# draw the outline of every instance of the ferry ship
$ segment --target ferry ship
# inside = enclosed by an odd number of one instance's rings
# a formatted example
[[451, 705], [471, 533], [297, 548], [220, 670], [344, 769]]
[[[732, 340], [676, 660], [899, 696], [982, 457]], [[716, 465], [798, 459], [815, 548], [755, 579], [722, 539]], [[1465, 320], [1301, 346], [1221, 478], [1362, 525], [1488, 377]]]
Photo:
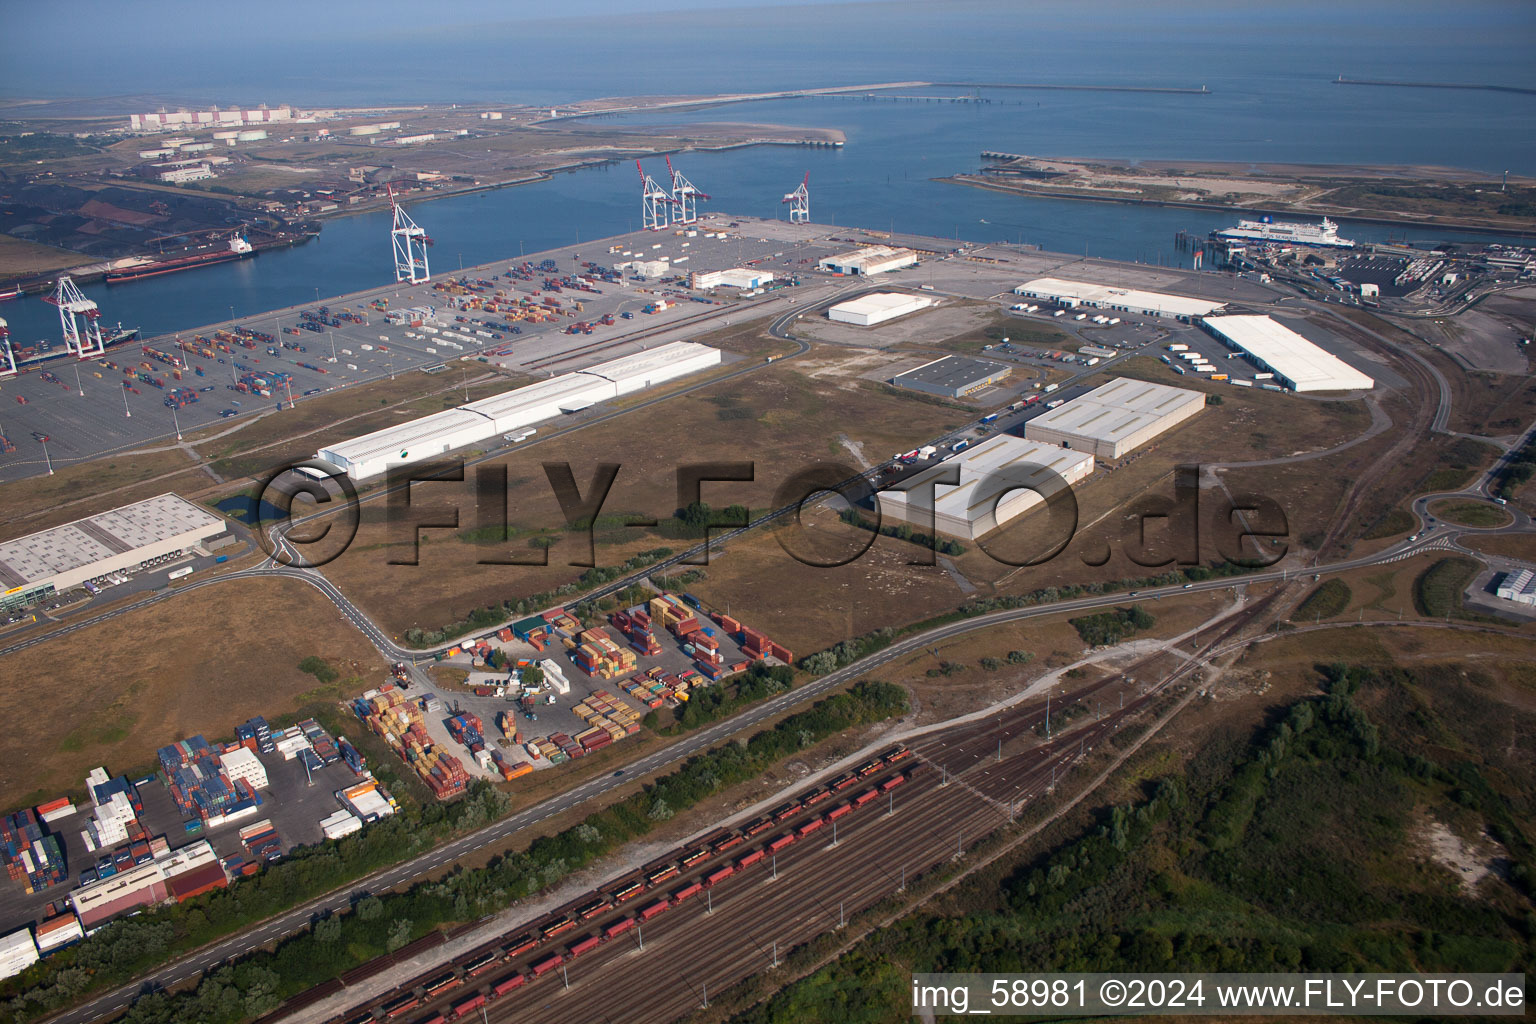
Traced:
[[1351, 248], [1355, 246], [1355, 241], [1338, 237], [1338, 225], [1326, 217], [1322, 218], [1321, 224], [1289, 222], [1273, 222], [1266, 218], [1259, 221], [1241, 219], [1236, 227], [1224, 229], [1214, 233], [1217, 238], [1247, 240], [1309, 246]]

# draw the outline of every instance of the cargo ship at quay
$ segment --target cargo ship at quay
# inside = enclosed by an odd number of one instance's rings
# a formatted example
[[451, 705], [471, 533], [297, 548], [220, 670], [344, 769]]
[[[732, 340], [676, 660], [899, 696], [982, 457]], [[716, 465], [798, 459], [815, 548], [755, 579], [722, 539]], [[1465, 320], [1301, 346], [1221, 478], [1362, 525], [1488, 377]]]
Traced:
[[1236, 226], [1214, 232], [1213, 237], [1226, 240], [1236, 240], [1321, 247], [1353, 248], [1356, 243], [1352, 240], [1339, 237], [1337, 224], [1324, 216], [1319, 224], [1296, 222], [1276, 222], [1268, 220], [1240, 220]]
[[203, 266], [243, 259], [254, 255], [256, 250], [246, 238], [237, 236], [229, 239], [226, 245], [218, 246], [204, 246], [175, 255], [128, 266], [121, 266], [106, 273], [105, 280], [107, 284], [119, 283], [176, 272]]

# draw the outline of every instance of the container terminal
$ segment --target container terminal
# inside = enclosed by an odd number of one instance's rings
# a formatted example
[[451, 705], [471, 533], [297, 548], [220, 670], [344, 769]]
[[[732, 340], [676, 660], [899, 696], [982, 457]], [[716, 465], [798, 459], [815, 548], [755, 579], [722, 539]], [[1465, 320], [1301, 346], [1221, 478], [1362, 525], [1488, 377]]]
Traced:
[[[400, 279], [341, 297], [315, 294], [315, 301], [151, 338], [127, 334], [115, 344], [101, 329], [113, 312], [61, 287], [58, 296], [65, 356], [40, 363], [13, 362], [0, 349], [0, 426], [13, 450], [0, 455], [0, 482], [45, 473], [56, 464], [80, 462], [217, 425], [236, 428], [245, 417], [274, 413], [340, 389], [415, 372], [446, 372], [467, 385], [510, 373], [546, 379], [697, 336], [741, 320], [777, 314], [835, 297], [858, 298], [863, 279], [878, 270], [882, 289], [904, 289], [919, 297], [994, 301], [1027, 280], [1068, 275], [1101, 285], [1176, 291], [1218, 304], [1237, 301], [1261, 305], [1275, 300], [1277, 292], [1254, 281], [1043, 252], [1024, 245], [974, 245], [947, 239], [710, 213], [681, 226], [638, 231], [445, 273], [426, 273], [427, 234], [408, 219], [391, 233]], [[808, 217], [809, 201], [804, 184], [785, 199]], [[858, 255], [875, 247], [902, 251], [872, 262]], [[27, 438], [48, 437], [46, 455]], [[380, 239], [381, 278], [390, 274]]]

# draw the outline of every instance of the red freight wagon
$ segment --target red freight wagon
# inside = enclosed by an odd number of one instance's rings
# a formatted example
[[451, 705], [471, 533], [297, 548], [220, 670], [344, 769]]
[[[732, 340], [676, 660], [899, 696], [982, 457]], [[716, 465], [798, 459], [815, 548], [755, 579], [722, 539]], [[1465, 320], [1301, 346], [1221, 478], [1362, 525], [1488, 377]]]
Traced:
[[801, 825], [796, 831], [796, 836], [802, 838], [818, 830], [824, 823], [822, 818], [815, 818]]
[[519, 956], [534, 949], [539, 942], [531, 935], [525, 934], [513, 942], [507, 949], [506, 956], [509, 959]]
[[770, 841], [767, 847], [768, 851], [775, 853], [783, 849], [792, 844], [795, 840], [795, 835], [787, 833], [777, 837]]
[[772, 817], [775, 823], [780, 822], [798, 812], [802, 807], [797, 803], [789, 803], [781, 806], [774, 811]]
[[597, 948], [603, 939], [600, 935], [589, 935], [568, 946], [569, 958], [574, 959]]
[[414, 993], [408, 993], [392, 1001], [385, 1003], [381, 1009], [385, 1019], [391, 1019], [402, 1014], [418, 1005], [420, 1000]]
[[685, 870], [707, 858], [711, 855], [707, 849], [698, 849], [700, 850], [691, 851], [683, 856], [681, 861], [682, 865]]
[[858, 775], [861, 777], [867, 776], [879, 770], [882, 766], [880, 760], [872, 760], [865, 763], [858, 768]]
[[583, 920], [587, 920], [601, 913], [608, 908], [609, 904], [605, 899], [600, 898], [578, 909], [577, 914]]
[[487, 1000], [483, 993], [479, 993], [452, 1005], [448, 1019], [459, 1019], [473, 1012], [486, 1004]]
[[716, 841], [712, 846], [713, 853], [717, 855], [744, 842], [744, 837], [740, 835], [728, 835]]
[[625, 917], [616, 921], [605, 927], [602, 934], [605, 940], [613, 938], [627, 931], [635, 925], [635, 919], [630, 917]]
[[424, 990], [428, 996], [434, 996], [446, 990], [457, 986], [462, 983], [462, 979], [454, 973], [450, 972], [425, 983]]
[[645, 883], [642, 881], [635, 881], [618, 890], [614, 896], [615, 900], [621, 903], [640, 895], [645, 889]]
[[904, 782], [906, 778], [904, 774], [897, 774], [883, 781], [878, 787], [881, 792], [889, 791]]
[[542, 976], [565, 962], [563, 956], [558, 953], [551, 953], [534, 961], [530, 966], [532, 976], [536, 978]]
[[505, 995], [523, 986], [526, 982], [526, 976], [519, 972], [514, 972], [494, 984], [491, 990], [492, 996], [497, 997]]
[[911, 752], [907, 747], [901, 747], [887, 753], [884, 757], [884, 761], [887, 765], [896, 763], [910, 756]]
[[704, 879], [705, 885], [712, 887], [732, 875], [735, 870], [735, 866], [727, 864], [707, 874]]
[[742, 870], [764, 859], [766, 853], [761, 849], [756, 849], [737, 859], [735, 866], [737, 870]]
[[824, 817], [827, 822], [834, 821], [848, 814], [853, 810], [853, 804], [846, 802], [832, 808]]
[[541, 934], [545, 940], [575, 927], [575, 921], [567, 915], [541, 928]]
[[642, 908], [639, 912], [639, 919], [643, 921], [648, 921], [667, 909], [669, 905], [668, 901], [664, 899], [658, 900]]
[[680, 903], [701, 891], [703, 888], [702, 884], [698, 882], [694, 882], [674, 890], [671, 895], [672, 902], [675, 904]]
[[773, 823], [771, 819], [765, 817], [760, 818], [748, 823], [743, 830], [745, 835], [750, 837], [757, 835], [771, 827]]
[[820, 789], [806, 796], [803, 801], [802, 806], [808, 808], [829, 798], [833, 795], [833, 791], [829, 789]]
[[861, 807], [873, 800], [878, 796], [878, 790], [871, 788], [862, 792], [852, 799], [855, 807]]
[[677, 876], [679, 873], [679, 868], [675, 865], [668, 865], [653, 872], [647, 876], [647, 883], [653, 886]]
[[857, 782], [858, 776], [852, 773], [846, 773], [832, 782], [832, 788], [837, 791], [841, 791]]

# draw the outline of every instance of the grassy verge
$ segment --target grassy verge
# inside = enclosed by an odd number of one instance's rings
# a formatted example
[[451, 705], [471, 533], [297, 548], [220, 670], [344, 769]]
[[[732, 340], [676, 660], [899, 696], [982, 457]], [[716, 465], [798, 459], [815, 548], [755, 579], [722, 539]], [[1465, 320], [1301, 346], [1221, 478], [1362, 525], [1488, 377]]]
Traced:
[[1505, 511], [1497, 506], [1478, 501], [1444, 501], [1431, 503], [1428, 510], [1436, 517], [1452, 523], [1477, 528], [1494, 528], [1506, 525], [1512, 522], [1512, 517]]
[[1464, 611], [1462, 596], [1464, 590], [1481, 569], [1480, 563], [1464, 556], [1454, 556], [1439, 560], [1422, 572], [1415, 581], [1413, 595], [1415, 609], [1420, 615], [1438, 618], [1456, 617], [1461, 618], [1471, 617]]

